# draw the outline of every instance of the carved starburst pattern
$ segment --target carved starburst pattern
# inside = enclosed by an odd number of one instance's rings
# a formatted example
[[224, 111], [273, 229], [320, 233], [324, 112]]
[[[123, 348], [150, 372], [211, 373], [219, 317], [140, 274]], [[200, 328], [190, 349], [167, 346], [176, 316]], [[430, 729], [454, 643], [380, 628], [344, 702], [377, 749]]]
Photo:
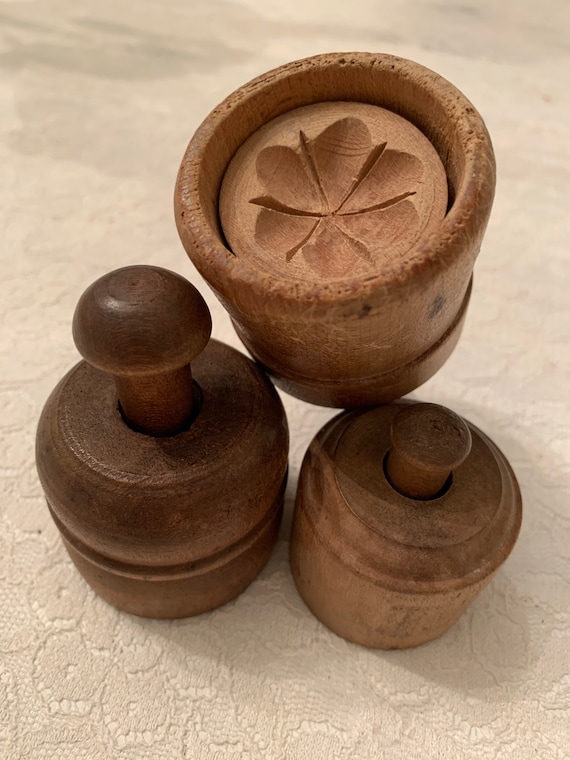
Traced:
[[399, 246], [416, 238], [420, 219], [412, 200], [424, 171], [422, 162], [412, 154], [388, 148], [386, 142], [374, 145], [368, 127], [358, 118], [348, 117], [336, 121], [310, 140], [303, 131], [299, 131], [299, 149], [277, 145], [265, 147], [258, 155], [256, 161], [257, 178], [264, 192], [249, 201], [261, 208], [256, 220], [255, 237], [262, 249], [284, 255], [288, 263], [301, 254], [310, 268], [322, 277], [338, 277], [346, 275], [362, 260], [373, 267], [375, 254], [395, 244]]

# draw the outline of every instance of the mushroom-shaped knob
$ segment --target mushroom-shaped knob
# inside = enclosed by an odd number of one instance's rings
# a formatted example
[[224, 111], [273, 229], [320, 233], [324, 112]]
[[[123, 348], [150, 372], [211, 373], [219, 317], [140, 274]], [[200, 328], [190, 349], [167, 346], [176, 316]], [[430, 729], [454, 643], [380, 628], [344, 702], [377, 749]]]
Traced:
[[190, 363], [207, 345], [211, 331], [211, 317], [204, 299], [187, 280], [167, 270], [153, 266], [142, 265], [122, 268], [105, 275], [91, 285], [80, 298], [73, 318], [73, 337], [79, 351], [89, 364], [114, 376], [122, 415], [129, 426], [135, 430], [154, 436], [166, 436], [178, 433], [188, 425], [195, 411], [195, 399]]
[[398, 492], [412, 499], [425, 500], [436, 498], [445, 489], [453, 471], [465, 461], [471, 450], [471, 435], [468, 427], [462, 418], [447, 408], [431, 403], [416, 403], [402, 408], [393, 419], [390, 430], [391, 448], [386, 461], [386, 475], [391, 484]]

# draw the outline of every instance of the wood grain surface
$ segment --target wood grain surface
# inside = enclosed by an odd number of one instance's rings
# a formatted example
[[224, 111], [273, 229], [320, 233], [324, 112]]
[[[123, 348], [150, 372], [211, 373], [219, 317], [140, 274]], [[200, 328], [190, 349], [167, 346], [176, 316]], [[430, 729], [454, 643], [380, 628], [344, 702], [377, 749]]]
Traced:
[[[44, 407], [37, 433], [37, 467], [49, 507], [73, 561], [88, 582], [103, 598], [121, 609], [141, 616], [163, 618], [188, 617], [217, 607], [238, 595], [265, 565], [276, 539], [280, 523], [287, 469], [288, 433], [284, 409], [271, 383], [251, 361], [232, 348], [209, 338], [209, 314], [199, 293], [185, 279], [157, 267], [132, 267], [107, 274], [84, 293], [74, 317], [74, 336], [90, 362], [82, 361], [61, 380]], [[132, 426], [122, 412], [124, 384], [115, 384], [114, 374], [127, 371], [137, 406], [145, 415]], [[193, 357], [192, 372], [172, 374], [181, 359]], [[168, 371], [174, 382], [154, 384], [146, 378], [160, 376], [160, 369]], [[193, 398], [190, 420], [180, 398]], [[189, 379], [194, 391], [186, 396], [184, 382]], [[159, 435], [140, 432], [151, 424]], [[147, 406], [149, 386], [153, 391], [151, 406]], [[145, 393], [137, 395], [141, 377]]]
[[[508, 462], [493, 442], [472, 424], [454, 419], [456, 415], [439, 406], [402, 401], [374, 409], [342, 413], [324, 426], [311, 443], [301, 468], [291, 543], [291, 565], [297, 588], [312, 612], [335, 633], [354, 642], [383, 650], [413, 647], [436, 638], [452, 626], [490, 580], [512, 550], [521, 526], [522, 504], [518, 483]], [[417, 435], [412, 446], [395, 436], [408, 428], [412, 418], [416, 431], [423, 427], [423, 461], [432, 459], [432, 466], [396, 470], [398, 486], [390, 482], [384, 466], [395, 454], [417, 453]], [[420, 490], [420, 499], [407, 495], [426, 485], [425, 471], [453, 466], [450, 484], [435, 494]], [[429, 438], [432, 442], [432, 451], [426, 454]]]
[[448, 81], [416, 63], [389, 55], [356, 53], [322, 55], [284, 65], [239, 88], [206, 118], [190, 142], [179, 171], [175, 195], [176, 221], [187, 253], [228, 310], [240, 339], [282, 388], [304, 400], [330, 406], [358, 406], [390, 401], [416, 388], [444, 363], [458, 340], [469, 298], [471, 274], [491, 209], [495, 179], [494, 157], [487, 130], [473, 105]]

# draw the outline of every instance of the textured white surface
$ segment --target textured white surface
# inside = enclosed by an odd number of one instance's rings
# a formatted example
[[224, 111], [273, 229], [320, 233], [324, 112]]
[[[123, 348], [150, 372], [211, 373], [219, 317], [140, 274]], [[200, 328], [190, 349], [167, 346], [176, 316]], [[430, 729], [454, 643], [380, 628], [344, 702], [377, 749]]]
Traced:
[[[0, 598], [0, 758], [211, 760], [219, 758], [314, 760], [340, 758], [526, 760], [570, 758], [570, 410], [568, 402], [570, 325], [568, 255], [570, 5], [566, 0], [456, 1], [302, 0], [168, 0], [0, 0], [0, 228], [3, 236], [1, 277]], [[219, 100], [249, 78], [283, 62], [318, 52], [355, 49], [397, 53], [433, 68], [458, 85], [483, 113], [495, 143], [499, 174], [495, 210], [476, 270], [474, 295], [462, 341], [445, 368], [414, 396], [446, 404], [479, 425], [504, 449], [519, 477], [526, 507], [520, 540], [507, 564], [458, 625], [437, 642], [409, 652], [377, 653], [343, 642], [313, 619], [295, 592], [287, 564], [288, 517], [277, 549], [261, 577], [233, 604], [200, 618], [175, 623], [146, 621], [120, 614], [95, 597], [71, 566], [46, 509], [34, 467], [35, 424], [46, 396], [76, 357], [69, 325], [77, 296], [89, 282], [111, 268], [132, 263], [153, 263], [180, 271], [199, 286], [214, 313], [214, 335], [238, 346], [227, 317], [195, 272], [178, 242], [171, 207], [174, 178], [185, 146], [198, 123]], [[292, 437], [288, 513], [302, 455], [310, 439], [331, 413], [285, 397]]]

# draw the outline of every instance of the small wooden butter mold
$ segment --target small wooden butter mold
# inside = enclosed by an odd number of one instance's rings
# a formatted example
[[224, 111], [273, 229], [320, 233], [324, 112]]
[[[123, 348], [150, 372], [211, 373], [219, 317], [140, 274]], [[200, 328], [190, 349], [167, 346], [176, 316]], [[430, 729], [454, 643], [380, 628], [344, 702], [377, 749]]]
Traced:
[[74, 339], [83, 359], [59, 383], [44, 406], [37, 433], [37, 468], [51, 513], [75, 566], [97, 593], [119, 609], [145, 617], [178, 618], [206, 612], [238, 596], [264, 567], [278, 535], [287, 470], [288, 432], [284, 409], [274, 388], [261, 370], [242, 354], [210, 337], [211, 321], [207, 306], [197, 290], [182, 277], [158, 267], [132, 266], [107, 274], [88, 288], [78, 303], [73, 322]]
[[491, 209], [495, 180], [493, 151], [483, 121], [469, 101], [445, 79], [415, 63], [391, 56], [359, 53], [323, 55], [279, 67], [237, 90], [209, 115], [193, 137], [180, 167], [175, 194], [176, 221], [186, 251], [231, 315], [236, 331], [248, 349], [285, 390], [311, 403], [343, 407], [372, 405], [398, 398], [424, 382], [444, 363], [458, 340], [469, 300], [472, 271]]
[[316, 617], [341, 637], [366, 646], [382, 649], [403, 649], [431, 641], [448, 630], [489, 582], [511, 552], [521, 527], [522, 505], [518, 484], [509, 463], [493, 442], [476, 427], [449, 410], [437, 405], [401, 401], [381, 407], [341, 413], [324, 427], [313, 440], [304, 459], [299, 480], [290, 552], [293, 576], [301, 596]]

